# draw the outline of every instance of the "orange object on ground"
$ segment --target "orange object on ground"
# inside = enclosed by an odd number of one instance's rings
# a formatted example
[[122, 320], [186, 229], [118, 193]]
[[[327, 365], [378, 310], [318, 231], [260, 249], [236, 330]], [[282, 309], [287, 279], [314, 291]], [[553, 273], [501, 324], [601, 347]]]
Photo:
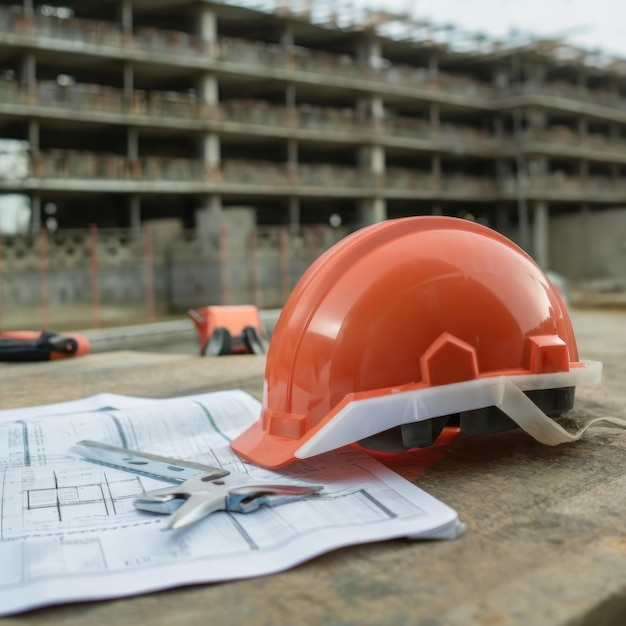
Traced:
[[201, 355], [216, 356], [237, 353], [265, 354], [265, 348], [258, 307], [251, 305], [216, 305], [188, 311], [188, 315], [194, 324], [198, 333]]
[[74, 333], [60, 334], [45, 330], [40, 331], [6, 331], [0, 332], [0, 361], [25, 362], [63, 359], [73, 357], [82, 356], [88, 353], [90, 349], [90, 342], [85, 336]]
[[[234, 450], [248, 460], [267, 467], [278, 467], [352, 443], [381, 451], [400, 451], [432, 445], [446, 425], [457, 425], [463, 435], [496, 432], [516, 427], [515, 416], [524, 410], [523, 401], [532, 402], [550, 417], [572, 408], [576, 384], [597, 381], [601, 364], [580, 362], [571, 322], [563, 300], [534, 260], [507, 238], [482, 225], [457, 218], [426, 216], [391, 220], [366, 227], [340, 241], [317, 260], [300, 279], [285, 304], [274, 331], [267, 358], [261, 418], [231, 444]], [[517, 404], [503, 401], [504, 385], [512, 383], [524, 393]]]

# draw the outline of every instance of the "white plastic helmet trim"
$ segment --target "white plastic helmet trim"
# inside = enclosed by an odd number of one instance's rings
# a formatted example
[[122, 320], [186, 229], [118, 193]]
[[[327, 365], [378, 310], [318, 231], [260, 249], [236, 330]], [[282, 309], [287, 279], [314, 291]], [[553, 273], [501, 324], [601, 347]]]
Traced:
[[507, 382], [502, 404], [497, 406], [524, 430], [540, 443], [553, 446], [578, 440], [589, 427], [602, 423], [609, 423], [626, 429], [626, 420], [613, 417], [601, 417], [591, 420], [577, 431], [572, 433], [567, 431], [556, 422], [544, 413], [520, 389], [509, 380]]
[[456, 383], [389, 394], [350, 402], [295, 452], [296, 458], [308, 458], [366, 438], [396, 426], [427, 420], [435, 417], [494, 406], [499, 408], [521, 427], [539, 441], [548, 445], [554, 445], [579, 438], [587, 427], [575, 435], [570, 434], [542, 412], [524, 392], [529, 390], [552, 389], [599, 383], [601, 379], [602, 366], [601, 362], [585, 361], [583, 367], [573, 368], [568, 372], [480, 378]]

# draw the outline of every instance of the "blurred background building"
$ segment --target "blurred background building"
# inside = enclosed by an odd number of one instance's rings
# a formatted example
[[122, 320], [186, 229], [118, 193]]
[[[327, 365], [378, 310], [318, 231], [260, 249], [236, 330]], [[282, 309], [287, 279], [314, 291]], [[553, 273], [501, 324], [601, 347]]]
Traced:
[[[559, 40], [497, 41], [414, 19], [409, 15], [375, 11], [324, 0], [211, 1], [183, 0], [66, 0], [59, 6], [38, 4], [33, 0], [0, 0], [0, 230], [4, 230], [4, 308], [43, 298], [42, 262], [48, 275], [64, 270], [64, 288], [46, 278], [46, 298], [68, 303], [97, 288], [100, 302], [129, 301], [139, 278], [127, 272], [128, 285], [113, 277], [96, 286], [84, 272], [86, 262], [120, 269], [123, 259], [141, 259], [142, 282], [148, 266], [153, 289], [167, 296], [170, 310], [228, 300], [278, 305], [310, 259], [352, 229], [384, 219], [410, 215], [441, 214], [477, 219], [513, 238], [543, 266], [573, 281], [616, 290], [626, 285], [626, 61], [571, 47]], [[31, 272], [34, 283], [15, 275]], [[69, 278], [75, 269], [83, 278]]]

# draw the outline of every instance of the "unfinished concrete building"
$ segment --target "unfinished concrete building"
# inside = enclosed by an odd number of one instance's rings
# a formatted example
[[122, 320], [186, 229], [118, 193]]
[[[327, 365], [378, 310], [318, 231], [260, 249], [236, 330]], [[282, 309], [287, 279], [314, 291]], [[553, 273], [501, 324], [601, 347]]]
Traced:
[[[557, 41], [494, 42], [393, 15], [342, 8], [342, 2], [165, 0], [64, 0], [62, 6], [38, 5], [32, 0], [0, 1], [0, 138], [23, 141], [25, 167], [0, 172], [0, 191], [29, 196], [31, 208], [30, 229], [39, 229], [52, 214], [57, 228], [98, 226], [134, 227], [151, 220], [176, 217], [190, 228], [201, 222], [207, 229], [217, 228], [230, 207], [253, 206], [258, 225], [341, 224], [350, 228], [388, 218], [418, 214], [471, 215], [512, 236], [542, 264], [572, 277], [624, 273], [625, 211], [608, 209], [625, 205], [626, 63], [568, 47]], [[593, 225], [601, 214], [611, 215], [602, 245], [597, 244]]]

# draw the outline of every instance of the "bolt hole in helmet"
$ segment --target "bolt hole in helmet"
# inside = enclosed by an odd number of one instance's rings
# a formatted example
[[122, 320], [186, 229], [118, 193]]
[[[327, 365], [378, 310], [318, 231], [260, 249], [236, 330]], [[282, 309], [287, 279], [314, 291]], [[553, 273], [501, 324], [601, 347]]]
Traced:
[[466, 435], [503, 431], [538, 417], [560, 415], [573, 407], [575, 386], [600, 381], [601, 363], [580, 362], [572, 325], [563, 300], [534, 260], [507, 238], [480, 224], [452, 217], [419, 216], [389, 220], [368, 226], [344, 238], [313, 263], [295, 286], [278, 319], [267, 356], [261, 418], [231, 443], [236, 453], [261, 466], [275, 468], [355, 442], [369, 449], [394, 452], [432, 445], [446, 425], [456, 425]]

